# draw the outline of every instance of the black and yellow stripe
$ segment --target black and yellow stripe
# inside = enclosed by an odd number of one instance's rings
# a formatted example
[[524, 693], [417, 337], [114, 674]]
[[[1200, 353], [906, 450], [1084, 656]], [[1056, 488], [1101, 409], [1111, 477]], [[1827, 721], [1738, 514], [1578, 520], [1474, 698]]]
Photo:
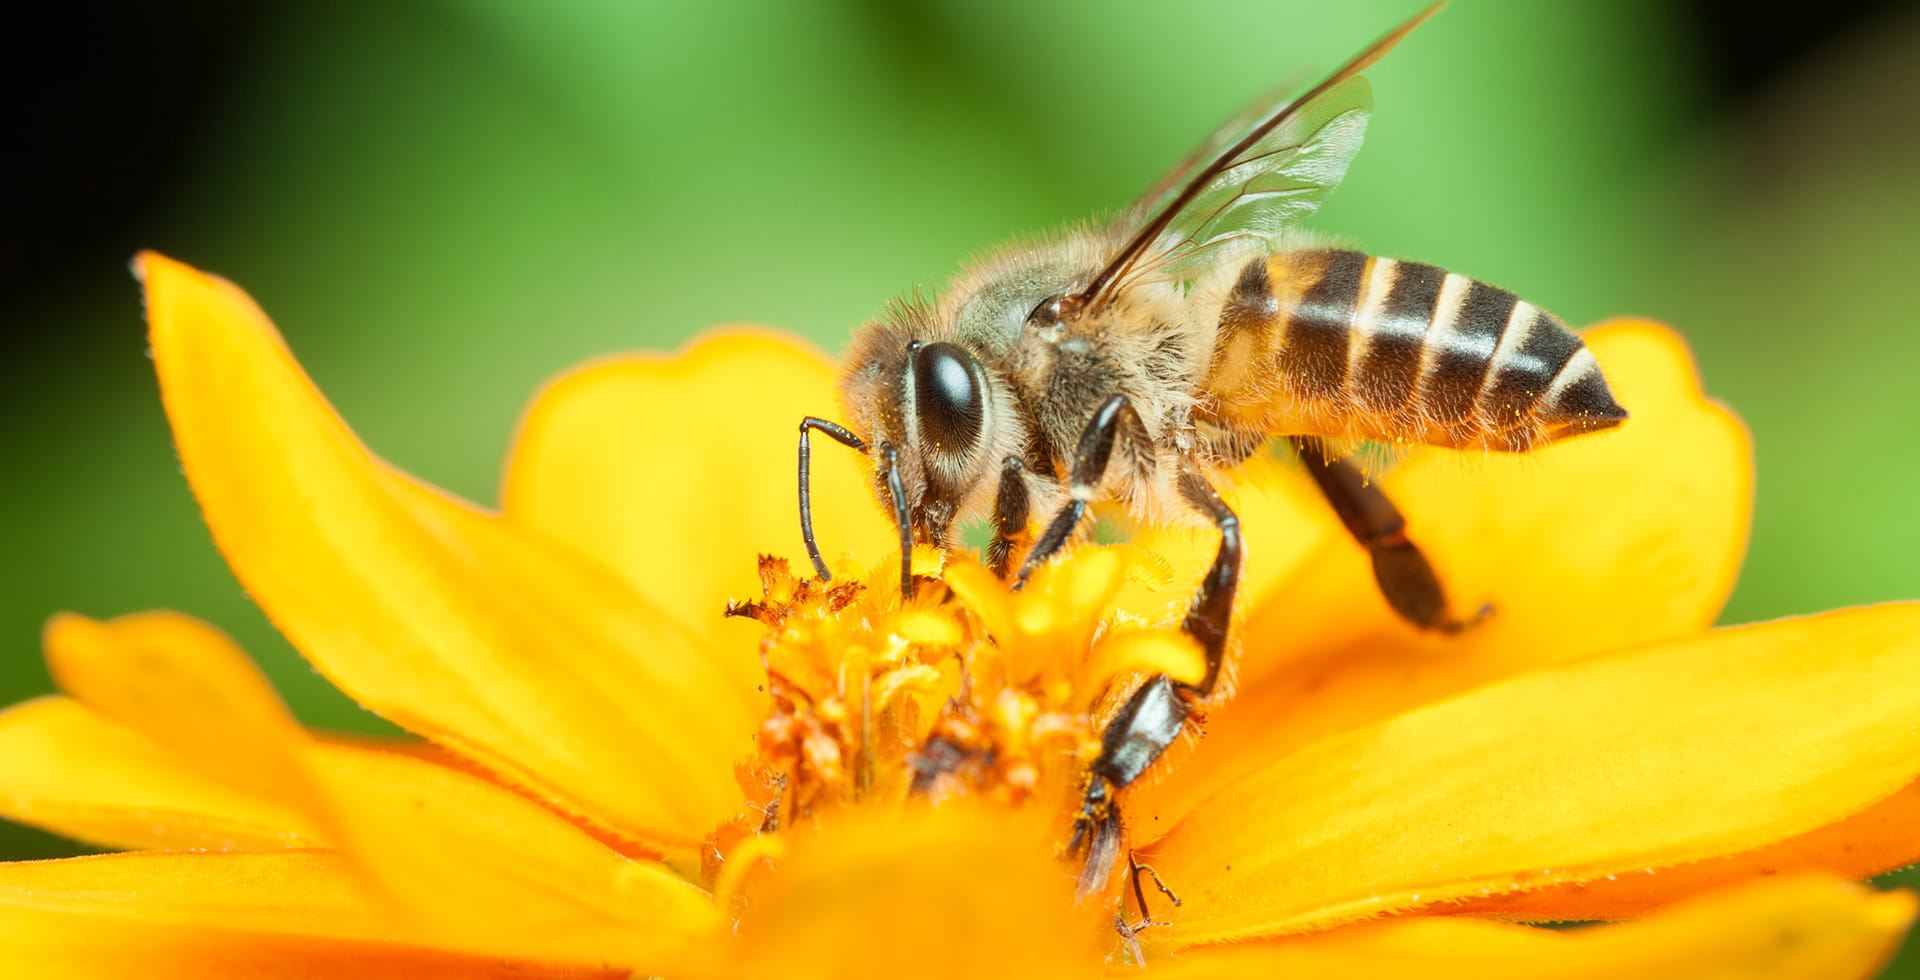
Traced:
[[1369, 278], [1374, 291], [1382, 295], [1377, 310], [1362, 319], [1370, 323], [1370, 336], [1361, 349], [1358, 376], [1366, 380], [1358, 394], [1362, 406], [1373, 412], [1399, 412], [1414, 401], [1420, 386], [1425, 336], [1435, 314], [1446, 273], [1435, 266], [1379, 260], [1375, 262], [1375, 276]]
[[1506, 291], [1430, 265], [1379, 258], [1348, 250], [1314, 250], [1259, 258], [1244, 268], [1226, 298], [1221, 317], [1221, 349], [1262, 358], [1271, 369], [1255, 372], [1276, 383], [1294, 403], [1314, 407], [1330, 419], [1353, 419], [1349, 434], [1521, 451], [1567, 435], [1611, 427], [1625, 418], [1586, 346], [1557, 319]]

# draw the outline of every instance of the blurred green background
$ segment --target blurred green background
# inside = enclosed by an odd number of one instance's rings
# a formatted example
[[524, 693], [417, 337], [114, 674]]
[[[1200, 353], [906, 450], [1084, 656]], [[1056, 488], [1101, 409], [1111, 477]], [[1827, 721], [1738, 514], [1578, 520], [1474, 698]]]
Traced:
[[[102, 616], [165, 606], [220, 624], [258, 656], [302, 716], [319, 725], [368, 729], [372, 720], [316, 678], [248, 603], [212, 548], [173, 458], [143, 343], [138, 294], [124, 264], [135, 248], [153, 247], [241, 282], [275, 318], [304, 363], [367, 443], [408, 471], [489, 502], [518, 410], [543, 379], [593, 354], [678, 344], [710, 324], [752, 320], [802, 333], [830, 350], [892, 294], [943, 281], [962, 257], [1006, 237], [1118, 207], [1243, 101], [1277, 82], [1330, 68], [1418, 8], [1412, 1], [1201, 0], [1180, 6], [1099, 0], [665, 4], [466, 2], [184, 5], [76, 12], [58, 37], [14, 37], [14, 96], [28, 135], [11, 155], [29, 167], [7, 203], [0, 403], [0, 702], [51, 690], [37, 651], [39, 625], [56, 609]], [[1377, 106], [1367, 148], [1316, 225], [1377, 253], [1430, 260], [1517, 290], [1576, 324], [1635, 314], [1672, 322], [1693, 340], [1709, 390], [1741, 411], [1757, 437], [1760, 486], [1750, 560], [1725, 619], [1737, 622], [1920, 594], [1920, 323], [1912, 313], [1920, 235], [1920, 14], [1912, 5], [1839, 2], [1767, 20], [1740, 3], [1460, 1], [1372, 71]], [[71, 853], [71, 844], [6, 826], [0, 856]]]

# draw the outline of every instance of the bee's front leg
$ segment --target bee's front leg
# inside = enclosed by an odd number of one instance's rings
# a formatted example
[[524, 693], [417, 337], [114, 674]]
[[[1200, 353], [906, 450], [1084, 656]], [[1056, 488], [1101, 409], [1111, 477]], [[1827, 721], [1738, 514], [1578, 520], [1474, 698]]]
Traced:
[[1392, 501], [1353, 464], [1330, 458], [1323, 443], [1315, 437], [1289, 437], [1293, 448], [1351, 536], [1369, 551], [1378, 588], [1390, 606], [1402, 618], [1419, 628], [1453, 633], [1474, 625], [1491, 612], [1491, 606], [1482, 606], [1473, 616], [1463, 619], [1450, 616], [1444, 588], [1427, 558], [1405, 533], [1405, 520]]
[[832, 576], [820, 551], [813, 527], [811, 501], [809, 432], [818, 430], [844, 445], [864, 454], [869, 451], [866, 443], [845, 427], [830, 421], [807, 415], [800, 424], [798, 451], [798, 497], [800, 524], [806, 549], [819, 579], [823, 581], [830, 580]]

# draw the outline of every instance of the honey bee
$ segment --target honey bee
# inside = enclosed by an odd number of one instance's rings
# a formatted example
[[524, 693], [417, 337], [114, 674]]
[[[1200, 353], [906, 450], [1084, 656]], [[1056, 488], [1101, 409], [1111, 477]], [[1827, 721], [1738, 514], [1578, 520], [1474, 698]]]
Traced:
[[1209, 475], [1240, 463], [1275, 438], [1286, 438], [1347, 530], [1371, 555], [1377, 585], [1395, 612], [1421, 629], [1456, 632], [1478, 617], [1452, 615], [1441, 583], [1389, 498], [1331, 446], [1360, 440], [1521, 453], [1626, 420], [1591, 352], [1560, 320], [1512, 293], [1431, 265], [1378, 257], [1324, 243], [1296, 229], [1336, 188], [1362, 141], [1372, 99], [1363, 72], [1435, 11], [1430, 7], [1295, 99], [1244, 113], [1156, 184], [1119, 220], [1001, 249], [970, 265], [938, 301], [897, 301], [855, 337], [840, 382], [850, 427], [808, 416], [800, 425], [799, 490], [803, 538], [820, 578], [830, 577], [810, 525], [808, 435], [817, 431], [871, 457], [873, 488], [898, 529], [902, 594], [913, 594], [909, 555], [915, 542], [950, 549], [958, 522], [984, 516], [992, 525], [988, 564], [1017, 587], [1070, 540], [1096, 500], [1116, 499], [1144, 518], [1195, 512], [1219, 529], [1219, 549], [1182, 622], [1206, 654], [1206, 674], [1196, 685], [1154, 676], [1130, 695], [1105, 726], [1068, 850], [1086, 853], [1082, 891], [1100, 886], [1115, 862], [1122, 836], [1114, 799], [1168, 748], [1219, 683], [1243, 553], [1240, 520], [1215, 490]]

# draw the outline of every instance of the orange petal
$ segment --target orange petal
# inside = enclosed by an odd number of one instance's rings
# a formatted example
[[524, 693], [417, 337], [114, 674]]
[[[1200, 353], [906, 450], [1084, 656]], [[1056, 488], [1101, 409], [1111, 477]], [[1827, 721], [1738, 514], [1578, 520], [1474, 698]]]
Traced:
[[[730, 666], [748, 686], [763, 680], [754, 652], [760, 633], [753, 625], [721, 617], [727, 599], [758, 596], [754, 554], [769, 553], [786, 557], [795, 569], [811, 568], [800, 538], [794, 459], [802, 416], [834, 416], [837, 403], [833, 368], [823, 356], [793, 340], [767, 333], [737, 331], [713, 334], [672, 357], [634, 356], [602, 361], [561, 376], [541, 392], [521, 424], [502, 493], [504, 515], [591, 554], [622, 575], [640, 593], [703, 637], [724, 639]], [[871, 562], [890, 547], [893, 538], [862, 477], [860, 455], [816, 434], [812, 459], [813, 512], [820, 543], [829, 561], [849, 553]]]
[[723, 975], [805, 980], [813, 977], [1052, 978], [1093, 975], [1100, 957], [1093, 944], [1102, 938], [1102, 923], [1075, 907], [1068, 875], [1054, 858], [1044, 827], [1031, 821], [1010, 820], [1006, 813], [946, 804], [938, 809], [849, 812], [819, 832], [793, 833], [789, 855], [773, 859], [771, 867], [749, 874], [735, 962]]
[[411, 923], [368, 901], [339, 857], [315, 851], [268, 854], [119, 855], [0, 865], [0, 947], [6, 950], [8, 973], [39, 978], [126, 976], [184, 980], [228, 976], [395, 978], [512, 977], [553, 978], [625, 976], [624, 970], [488, 959], [426, 944]]
[[617, 980], [632, 976], [624, 969], [514, 961], [398, 945], [150, 925], [52, 913], [10, 913], [0, 920], [0, 942], [8, 951], [9, 969], [38, 980], [98, 980], [103, 977], [140, 977], [144, 980], [203, 980], [214, 977], [270, 977], [281, 980]]
[[373, 457], [332, 412], [255, 305], [235, 286], [149, 252], [140, 258], [163, 396], [187, 474], [223, 553], [248, 591], [296, 646], [349, 695], [402, 725], [442, 742], [511, 779], [626, 832], [665, 845], [691, 846], [739, 805], [730, 763], [751, 752], [754, 694], [670, 618], [649, 608], [606, 571], [534, 535], [413, 481]]
[[183, 766], [179, 756], [65, 698], [43, 698], [0, 712], [0, 815], [97, 845], [112, 848], [243, 850], [311, 846], [321, 839], [306, 815]]
[[1531, 891], [1471, 898], [1447, 908], [1448, 913], [1474, 913], [1524, 921], [1585, 921], [1645, 915], [1678, 900], [1745, 881], [1788, 874], [1824, 872], [1851, 879], [1871, 877], [1891, 869], [1920, 864], [1920, 795], [1920, 783], [1914, 783], [1858, 814], [1757, 850], [1643, 873], [1559, 885]]
[[1848, 611], [1729, 630], [1528, 675], [1324, 742], [1278, 760], [1202, 804], [1149, 852], [1153, 865], [1185, 901], [1160, 939], [1185, 945], [1312, 930], [1396, 910], [1679, 864], [1759, 849], [1854, 815], [1910, 784], [1920, 772], [1920, 685], [1920, 603]]
[[[1733, 584], [1748, 528], [1752, 488], [1750, 440], [1738, 419], [1703, 395], [1684, 342], [1652, 323], [1617, 322], [1593, 330], [1586, 337], [1632, 419], [1622, 428], [1518, 457], [1421, 452], [1381, 480], [1407, 517], [1409, 533], [1430, 555], [1459, 614], [1490, 601], [1494, 616], [1459, 636], [1420, 633], [1395, 616], [1380, 597], [1366, 557], [1316, 500], [1328, 532], [1300, 572], [1264, 594], [1249, 594], [1250, 613], [1239, 628], [1244, 648], [1235, 700], [1210, 714], [1205, 751], [1142, 795], [1137, 805], [1167, 826], [1184, 813], [1182, 801], [1200, 798], [1274, 755], [1524, 671], [1575, 660], [1609, 649], [1687, 634], [1711, 624]], [[1311, 491], [1303, 474], [1268, 491], [1281, 515]], [[1245, 521], [1250, 553], [1266, 547], [1265, 527]], [[1281, 525], [1296, 535], [1296, 517]]]
[[1838, 980], [1872, 977], [1893, 953], [1915, 914], [1912, 892], [1880, 892], [1834, 878], [1808, 877], [1768, 881], [1698, 899], [1654, 919], [1624, 925], [1553, 931], [1465, 919], [1404, 918], [1275, 943], [1197, 951], [1160, 962], [1146, 975], [1154, 980], [1205, 980], [1250, 977], [1304, 977], [1363, 980], [1391, 976], [1485, 980], [1663, 980]]

